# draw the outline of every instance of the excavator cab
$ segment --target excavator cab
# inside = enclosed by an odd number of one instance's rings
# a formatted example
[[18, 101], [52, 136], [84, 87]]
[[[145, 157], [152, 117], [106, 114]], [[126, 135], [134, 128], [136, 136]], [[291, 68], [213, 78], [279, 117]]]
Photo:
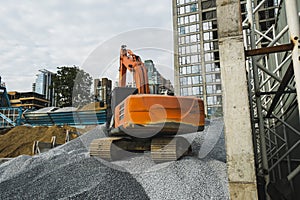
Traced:
[[[113, 155], [116, 155], [116, 149], [128, 151], [151, 151], [152, 159], [157, 162], [161, 162], [180, 159], [180, 157], [188, 152], [190, 146], [187, 140], [178, 135], [182, 134], [200, 131], [204, 129], [205, 118], [203, 101], [199, 98], [189, 97], [154, 94], [150, 94], [148, 79], [147, 69], [139, 57], [129, 50], [123, 45], [120, 52], [119, 87], [113, 90], [111, 106], [113, 116], [108, 138], [103, 138], [95, 140], [91, 143], [90, 156], [98, 156], [107, 160], [114, 160]], [[126, 70], [133, 72], [133, 76], [137, 87], [133, 88], [126, 87]]]

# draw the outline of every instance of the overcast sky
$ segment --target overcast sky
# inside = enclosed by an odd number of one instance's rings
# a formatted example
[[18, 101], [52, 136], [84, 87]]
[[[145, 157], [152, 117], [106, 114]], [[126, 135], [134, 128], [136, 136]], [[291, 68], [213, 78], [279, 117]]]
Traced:
[[119, 51], [122, 44], [127, 44], [128, 47], [141, 56], [143, 60], [152, 59], [160, 71], [169, 79], [173, 79], [172, 32], [172, 9], [171, 0], [129, 0], [125, 1], [115, 0], [54, 0], [48, 1], [30, 0], [26, 1], [14, 0], [7, 1], [1, 0], [0, 11], [0, 56], [2, 81], [6, 83], [8, 91], [30, 91], [39, 69], [46, 69], [55, 72], [57, 66], [71, 66], [76, 65], [88, 72], [95, 78], [107, 75], [110, 79], [117, 77]]

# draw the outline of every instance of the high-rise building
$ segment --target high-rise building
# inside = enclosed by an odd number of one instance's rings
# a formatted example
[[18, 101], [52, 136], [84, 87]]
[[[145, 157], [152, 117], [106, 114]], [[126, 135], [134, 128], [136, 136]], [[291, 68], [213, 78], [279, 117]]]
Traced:
[[167, 92], [174, 93], [174, 89], [172, 85], [170, 80], [165, 79], [160, 73], [155, 66], [152, 60], [146, 60], [145, 59], [144, 64], [147, 69], [148, 76], [148, 80], [150, 92], [152, 94], [157, 94]]
[[104, 106], [110, 102], [110, 97], [112, 89], [112, 80], [110, 80], [107, 78], [102, 78], [101, 80], [99, 79], [94, 79], [94, 100], [100, 102], [100, 105]]
[[33, 85], [33, 92], [35, 92], [44, 95], [47, 100], [49, 100], [50, 105], [48, 106], [55, 106], [55, 97], [54, 90], [55, 89], [51, 88], [52, 82], [52, 78], [54, 74], [54, 73], [49, 71], [45, 69], [41, 70], [38, 71], [42, 73], [40, 73], [35, 76], [37, 76], [36, 81]]
[[174, 39], [174, 51], [175, 79], [175, 94], [185, 96], [196, 96], [202, 98], [204, 101], [206, 112], [209, 116], [222, 115], [221, 73], [220, 68], [218, 42], [216, 7], [216, 0], [173, 0], [173, 17]]

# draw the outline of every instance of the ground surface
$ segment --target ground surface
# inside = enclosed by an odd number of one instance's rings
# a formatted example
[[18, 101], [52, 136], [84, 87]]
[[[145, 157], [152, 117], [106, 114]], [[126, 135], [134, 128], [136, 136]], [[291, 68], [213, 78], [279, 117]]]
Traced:
[[217, 119], [210, 122], [203, 133], [193, 133], [186, 136], [192, 144], [194, 155], [185, 157], [177, 161], [156, 164], [150, 159], [149, 152], [133, 157], [109, 163], [98, 158], [90, 157], [88, 153], [88, 147], [91, 141], [96, 138], [104, 137], [103, 127], [100, 126], [73, 140], [48, 152], [35, 156], [20, 156], [10, 161], [0, 165], [0, 199], [156, 199], [228, 199], [227, 181], [225, 157], [224, 144], [224, 138], [222, 133], [223, 123], [221, 119]]

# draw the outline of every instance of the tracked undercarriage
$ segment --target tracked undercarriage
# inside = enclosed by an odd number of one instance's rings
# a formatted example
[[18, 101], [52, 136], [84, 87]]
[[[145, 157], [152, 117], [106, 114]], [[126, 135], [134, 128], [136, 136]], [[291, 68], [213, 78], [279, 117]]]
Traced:
[[173, 161], [177, 160], [184, 155], [188, 154], [190, 151], [190, 145], [188, 141], [184, 138], [179, 136], [173, 137], [158, 137], [150, 139], [135, 139], [128, 137], [127, 138], [115, 137], [102, 138], [93, 140], [90, 146], [90, 155], [93, 156], [99, 157], [108, 161], [112, 161], [121, 159], [129, 156], [133, 153], [138, 152], [151, 151], [151, 156], [154, 162], [162, 162]]

